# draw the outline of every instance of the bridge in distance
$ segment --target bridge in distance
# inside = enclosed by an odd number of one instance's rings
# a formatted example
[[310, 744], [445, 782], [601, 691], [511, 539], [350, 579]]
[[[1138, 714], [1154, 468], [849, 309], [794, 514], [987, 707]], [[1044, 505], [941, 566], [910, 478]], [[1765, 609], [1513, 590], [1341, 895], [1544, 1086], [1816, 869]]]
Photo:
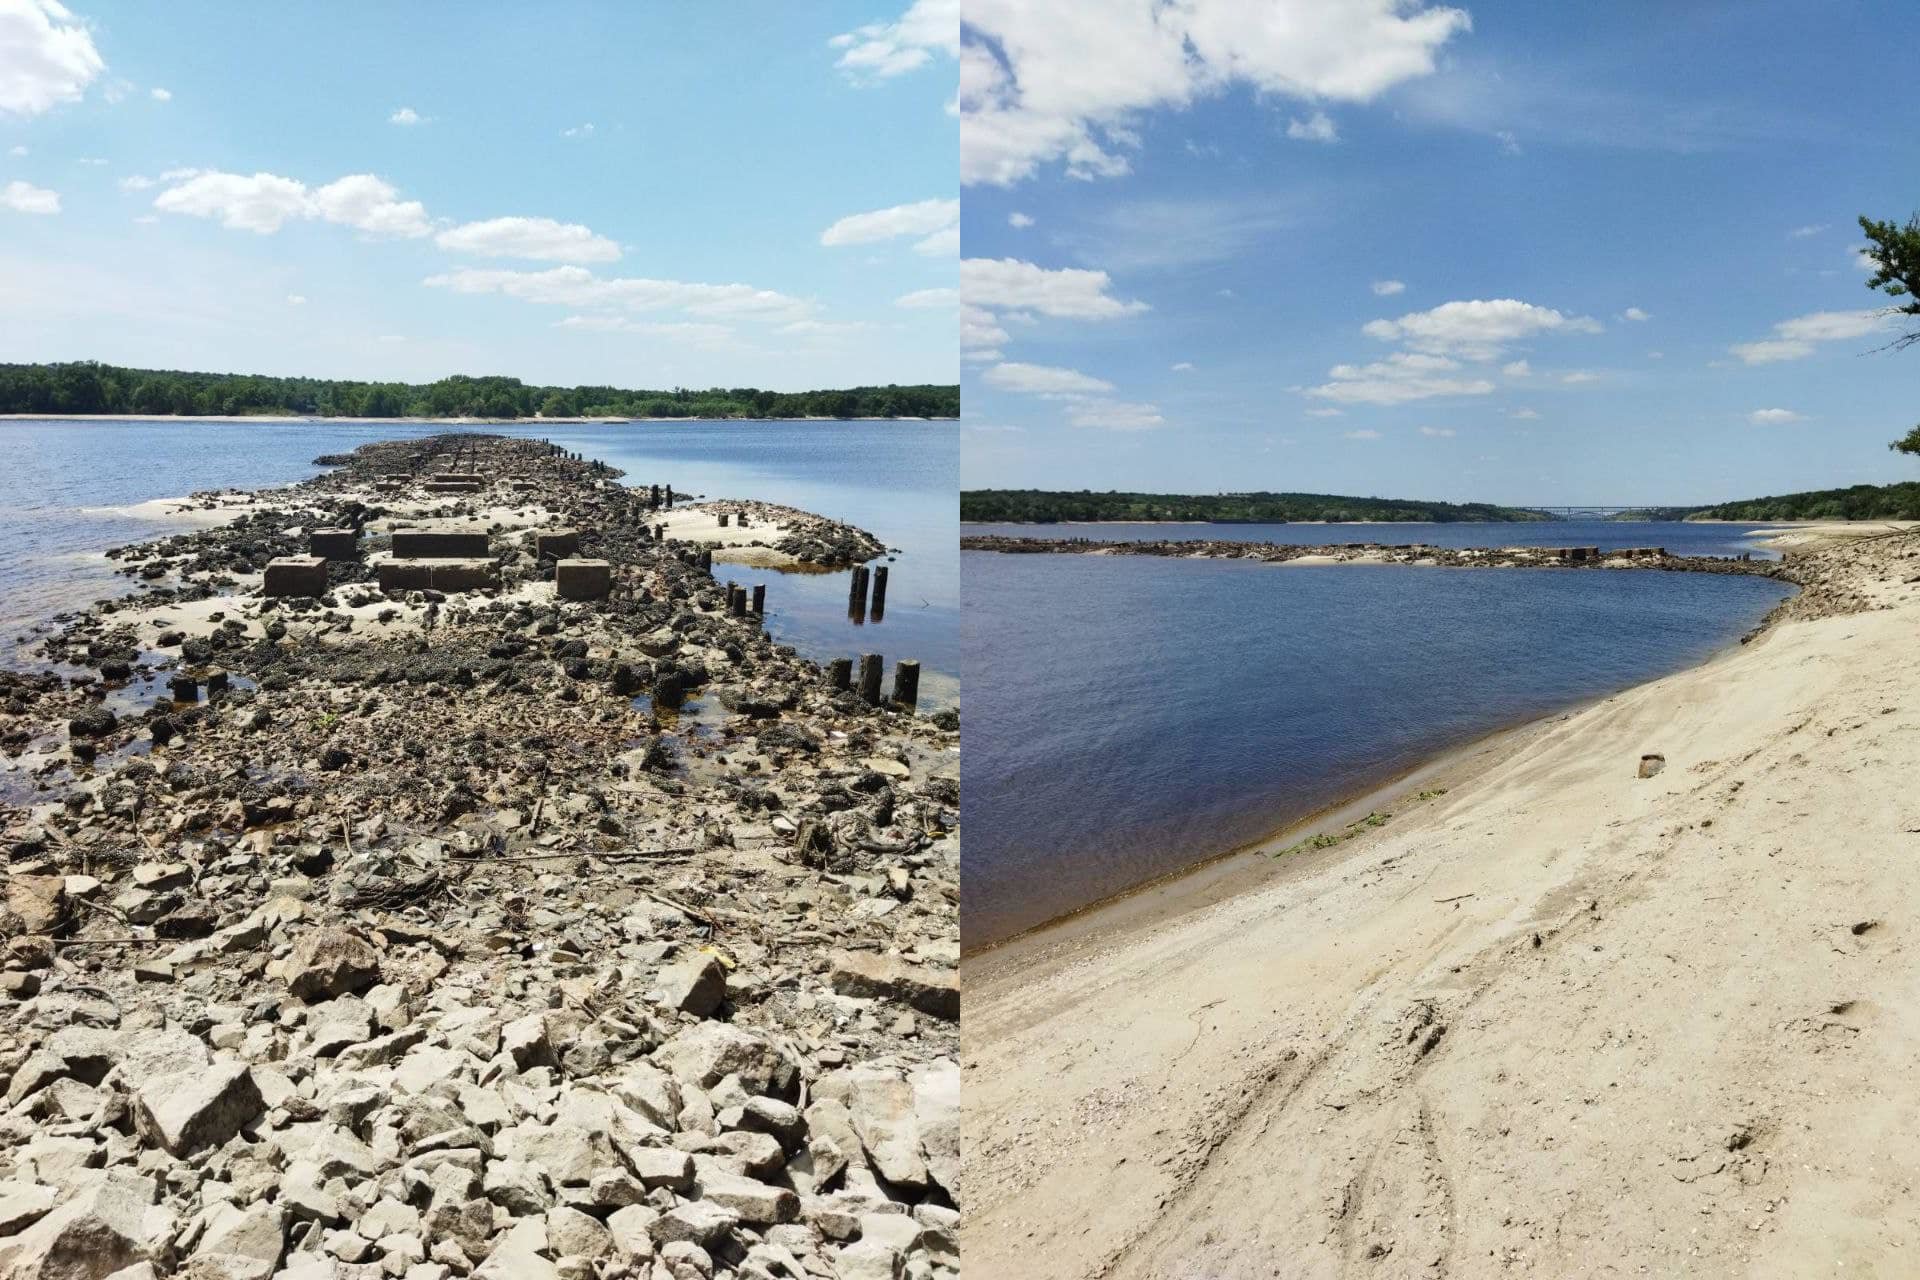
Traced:
[[1676, 507], [1657, 504], [1640, 503], [1620, 505], [1599, 504], [1566, 506], [1551, 506], [1527, 504], [1514, 504], [1521, 510], [1540, 512], [1555, 520], [1613, 519], [1628, 513], [1648, 513], [1647, 519], [1669, 518], [1670, 514], [1684, 512], [1695, 508]]

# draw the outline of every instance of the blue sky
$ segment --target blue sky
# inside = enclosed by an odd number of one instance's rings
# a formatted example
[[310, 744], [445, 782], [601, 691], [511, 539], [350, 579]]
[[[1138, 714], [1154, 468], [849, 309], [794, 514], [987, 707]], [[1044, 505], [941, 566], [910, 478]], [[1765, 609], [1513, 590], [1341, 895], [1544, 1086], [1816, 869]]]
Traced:
[[964, 484], [1202, 492], [1259, 488], [1519, 502], [1697, 502], [1833, 485], [1920, 478], [1920, 465], [1885, 448], [1920, 418], [1920, 352], [1870, 354], [1890, 338], [1855, 258], [1858, 213], [1903, 220], [1920, 205], [1920, 98], [1890, 52], [1920, 47], [1920, 10], [1907, 3], [1658, 2], [1425, 4], [1415, 0], [1199, 0], [1158, 10], [1142, 0], [1080, 0], [1068, 7], [967, 0], [961, 57]]
[[454, 373], [508, 373], [535, 382], [800, 388], [956, 379], [955, 3], [857, 0], [848, 3], [419, 5], [235, 4], [0, 0], [0, 360], [95, 359], [148, 366], [423, 380]]

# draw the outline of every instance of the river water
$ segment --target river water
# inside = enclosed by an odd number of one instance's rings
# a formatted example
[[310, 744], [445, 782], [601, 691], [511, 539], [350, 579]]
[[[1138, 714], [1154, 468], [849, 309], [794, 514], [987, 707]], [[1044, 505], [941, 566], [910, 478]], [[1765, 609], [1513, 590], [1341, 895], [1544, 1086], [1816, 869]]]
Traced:
[[[963, 944], [971, 950], [1264, 836], [1479, 737], [1701, 662], [1751, 629], [1790, 589], [1767, 578], [1656, 572], [1450, 569], [1370, 565], [1276, 566], [1230, 561], [967, 552], [962, 555], [962, 631], [969, 696], [965, 726]], [[1738, 527], [1566, 522], [1552, 525], [1268, 526], [1272, 541], [1424, 541], [1458, 545], [1515, 545], [1529, 533], [1537, 545], [1661, 545], [1702, 555], [1745, 551]], [[1128, 536], [1125, 526], [965, 526], [967, 531]], [[1198, 526], [1199, 536], [1249, 538], [1258, 526]], [[1178, 536], [1161, 525], [1143, 536]]]
[[734, 565], [715, 566], [720, 577], [768, 585], [768, 626], [775, 637], [820, 660], [870, 651], [922, 660], [922, 706], [948, 705], [958, 700], [957, 426], [948, 422], [707, 422], [491, 425], [461, 428], [443, 424], [165, 419], [150, 421], [17, 420], [0, 423], [0, 662], [18, 662], [18, 638], [53, 617], [130, 587], [101, 554], [108, 547], [162, 536], [184, 527], [162, 518], [138, 518], [121, 509], [203, 489], [263, 487], [293, 483], [318, 473], [313, 458], [371, 442], [462, 429], [544, 438], [627, 471], [630, 482], [671, 481], [680, 494], [761, 499], [798, 507], [867, 528], [899, 553], [891, 563], [888, 605], [883, 622], [857, 625], [847, 617], [848, 574], [789, 574]]

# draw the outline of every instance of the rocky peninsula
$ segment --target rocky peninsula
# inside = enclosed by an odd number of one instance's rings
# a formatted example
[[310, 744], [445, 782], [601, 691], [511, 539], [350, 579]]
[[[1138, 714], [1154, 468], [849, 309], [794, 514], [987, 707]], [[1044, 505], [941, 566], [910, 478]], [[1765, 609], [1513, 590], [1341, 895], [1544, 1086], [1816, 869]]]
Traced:
[[463, 433], [363, 446], [300, 486], [181, 502], [209, 526], [115, 552], [134, 589], [60, 624], [37, 645], [35, 669], [0, 673], [0, 845], [6, 853], [0, 958], [0, 1277], [391, 1278], [951, 1277], [958, 1269], [958, 731], [953, 713], [921, 714], [771, 641], [747, 592], [723, 581], [727, 558], [798, 568], [856, 565], [885, 551], [871, 534], [806, 513], [744, 500], [689, 507], [664, 476], [641, 484], [537, 441]]

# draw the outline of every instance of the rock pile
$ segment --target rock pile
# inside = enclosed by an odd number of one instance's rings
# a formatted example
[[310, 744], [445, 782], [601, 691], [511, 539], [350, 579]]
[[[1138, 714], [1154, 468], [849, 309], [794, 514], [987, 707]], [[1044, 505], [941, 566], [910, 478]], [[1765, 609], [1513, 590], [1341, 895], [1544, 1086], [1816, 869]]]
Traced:
[[[123, 556], [162, 567], [158, 588], [73, 620], [48, 643], [51, 671], [0, 675], [0, 837], [7, 860], [0, 928], [0, 1277], [394, 1277], [935, 1277], [958, 1272], [958, 735], [950, 720], [867, 706], [740, 617], [684, 548], [646, 537], [642, 510], [596, 466], [465, 435], [446, 447], [482, 472], [534, 482], [513, 496], [529, 529], [564, 525], [617, 571], [613, 599], [558, 601], [513, 519], [494, 532], [509, 583], [497, 594], [383, 596], [360, 565], [334, 565], [330, 596], [305, 602], [257, 598], [254, 575], [315, 516], [335, 528], [358, 502], [371, 540], [394, 515], [370, 486], [406, 450], [422, 475], [450, 469], [430, 440], [362, 449], [346, 472], [264, 498], [247, 520]], [[161, 696], [177, 672], [219, 666], [225, 690], [190, 702]]]

